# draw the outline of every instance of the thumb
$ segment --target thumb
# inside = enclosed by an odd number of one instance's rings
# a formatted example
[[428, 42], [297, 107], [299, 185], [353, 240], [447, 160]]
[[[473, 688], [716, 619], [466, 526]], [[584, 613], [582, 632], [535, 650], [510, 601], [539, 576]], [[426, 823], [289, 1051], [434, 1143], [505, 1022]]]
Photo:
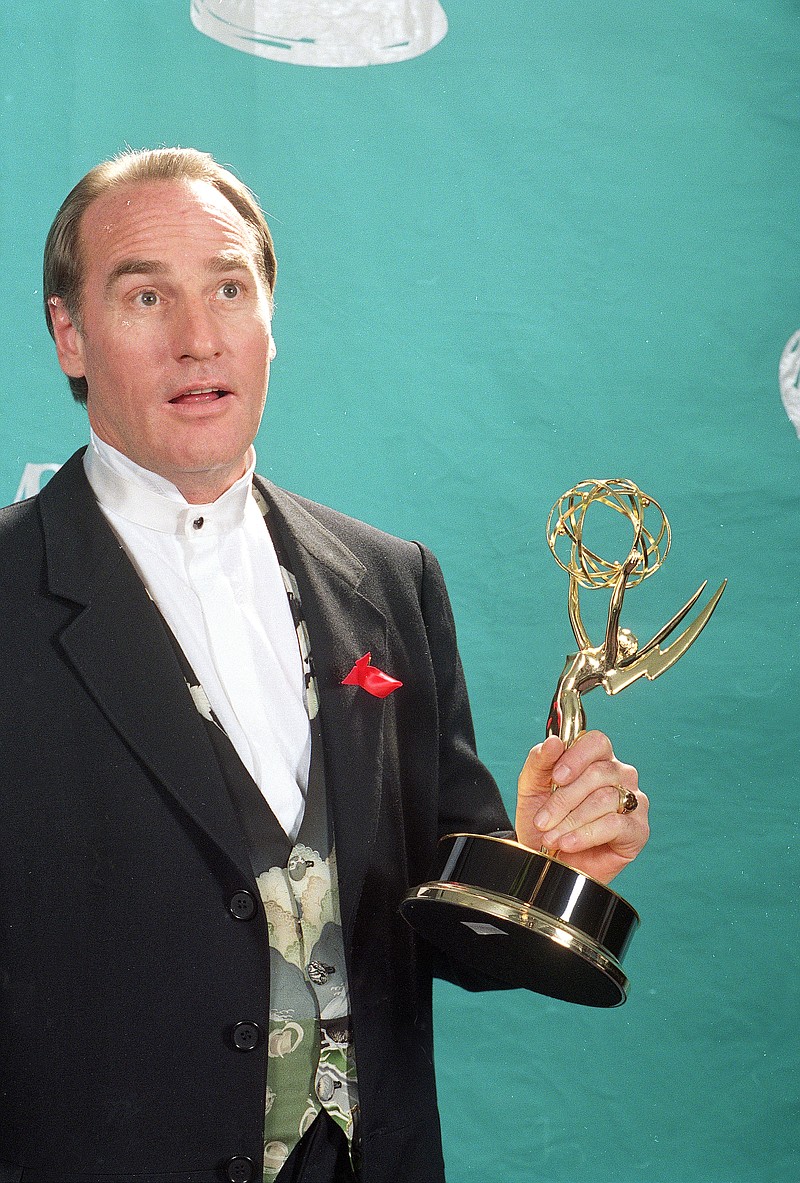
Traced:
[[552, 776], [554, 767], [566, 749], [562, 740], [557, 736], [553, 735], [531, 749], [520, 774], [518, 785], [518, 794], [520, 798], [550, 792], [552, 787]]

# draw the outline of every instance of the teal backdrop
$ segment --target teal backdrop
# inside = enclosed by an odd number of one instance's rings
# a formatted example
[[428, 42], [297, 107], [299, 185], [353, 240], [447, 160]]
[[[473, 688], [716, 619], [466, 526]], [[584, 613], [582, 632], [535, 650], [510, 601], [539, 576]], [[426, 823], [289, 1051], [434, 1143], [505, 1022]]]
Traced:
[[673, 551], [662, 571], [626, 600], [624, 623], [646, 638], [705, 580], [731, 582], [714, 620], [690, 654], [658, 684], [639, 683], [613, 701], [598, 693], [587, 701], [590, 724], [608, 729], [620, 757], [636, 763], [652, 800], [653, 840], [618, 886], [644, 917], [626, 962], [633, 986], [628, 1004], [615, 1011], [584, 1010], [522, 992], [474, 997], [445, 986], [437, 990], [438, 1064], [448, 1177], [455, 1183], [795, 1183], [800, 1177], [798, 1125], [798, 786], [797, 767], [800, 445], [778, 393], [778, 358], [800, 323], [798, 205], [798, 5], [795, 0], [509, 1], [443, 0], [450, 31], [437, 47], [409, 61], [363, 68], [313, 68], [266, 60], [220, 44], [192, 27], [189, 0], [18, 0], [2, 5], [2, 220], [0, 502], [29, 493], [86, 438], [86, 422], [58, 369], [41, 313], [40, 249], [57, 205], [89, 166], [126, 146], [197, 145], [234, 167], [258, 193], [273, 225], [281, 265], [275, 331], [279, 352], [258, 445], [260, 471], [292, 489], [433, 547], [442, 560], [454, 603], [481, 751], [511, 805], [518, 766], [542, 733], [550, 697], [570, 644], [565, 584], [544, 543], [546, 513], [559, 494], [585, 477], [627, 475], [664, 504], [674, 529]]

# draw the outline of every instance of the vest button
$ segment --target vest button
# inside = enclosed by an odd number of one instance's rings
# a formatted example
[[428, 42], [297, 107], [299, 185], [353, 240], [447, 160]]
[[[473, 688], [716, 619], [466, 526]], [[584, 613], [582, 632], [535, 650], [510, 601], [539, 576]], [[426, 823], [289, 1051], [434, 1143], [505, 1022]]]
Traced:
[[243, 1021], [235, 1025], [232, 1032], [232, 1040], [235, 1047], [241, 1051], [251, 1051], [256, 1047], [259, 1041], [261, 1033], [259, 1026], [253, 1022]]
[[315, 1084], [315, 1088], [318, 1098], [323, 1105], [329, 1104], [332, 1100], [337, 1089], [342, 1088], [342, 1082], [336, 1079], [330, 1074], [326, 1072], [322, 1072], [318, 1074]]
[[228, 905], [230, 914], [236, 919], [244, 921], [251, 920], [254, 916], [256, 912], [256, 903], [252, 894], [246, 890], [236, 891], [231, 898]]
[[291, 855], [287, 864], [289, 875], [294, 882], [298, 882], [304, 878], [308, 870], [315, 865], [313, 860], [307, 860], [295, 851]]
[[244, 1156], [235, 1156], [228, 1161], [225, 1167], [225, 1177], [228, 1183], [252, 1183], [255, 1177], [255, 1170], [253, 1161], [249, 1158]]

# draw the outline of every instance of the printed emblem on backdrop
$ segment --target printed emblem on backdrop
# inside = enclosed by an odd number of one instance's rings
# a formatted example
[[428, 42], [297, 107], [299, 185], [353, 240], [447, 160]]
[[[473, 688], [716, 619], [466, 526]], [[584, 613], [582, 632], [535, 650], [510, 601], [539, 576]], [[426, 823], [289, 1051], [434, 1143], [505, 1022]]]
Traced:
[[26, 463], [18, 489], [14, 499], [16, 503], [36, 495], [52, 474], [59, 470], [61, 465], [57, 463], [38, 464], [34, 463]]
[[262, 57], [301, 65], [334, 67], [378, 65], [405, 60], [421, 55], [439, 43], [448, 31], [447, 18], [439, 0], [191, 0], [191, 20], [199, 31], [228, 46]]
[[779, 365], [779, 381], [781, 397], [787, 414], [800, 438], [800, 329], [789, 338], [783, 351]]

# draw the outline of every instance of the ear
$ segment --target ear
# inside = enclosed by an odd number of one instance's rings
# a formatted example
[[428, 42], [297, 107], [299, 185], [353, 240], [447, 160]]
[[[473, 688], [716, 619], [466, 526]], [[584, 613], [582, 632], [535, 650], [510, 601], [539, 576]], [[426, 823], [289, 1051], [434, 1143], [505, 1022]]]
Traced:
[[277, 349], [274, 337], [270, 331], [269, 356], [269, 361], [272, 362], [275, 358], [277, 353]]
[[52, 295], [48, 300], [48, 304], [56, 349], [59, 363], [64, 373], [69, 377], [77, 378], [85, 376], [83, 341], [80, 331], [74, 322], [62, 298]]

